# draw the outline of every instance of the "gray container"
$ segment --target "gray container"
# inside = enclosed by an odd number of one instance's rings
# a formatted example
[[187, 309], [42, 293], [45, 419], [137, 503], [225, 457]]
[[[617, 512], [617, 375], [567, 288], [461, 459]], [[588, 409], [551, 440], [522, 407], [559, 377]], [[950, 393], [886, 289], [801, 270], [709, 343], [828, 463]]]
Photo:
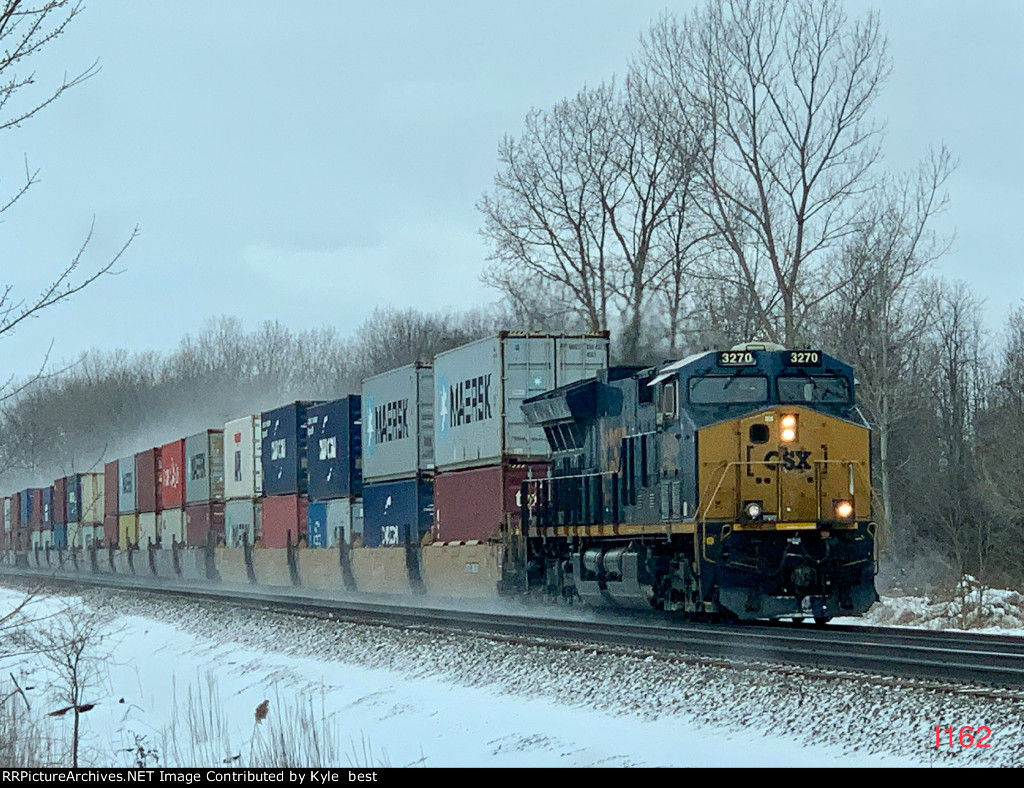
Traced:
[[119, 514], [132, 514], [137, 512], [136, 482], [135, 477], [136, 467], [135, 454], [118, 460], [118, 508]]
[[224, 500], [224, 434], [222, 430], [211, 429], [185, 438], [185, 470], [186, 504], [211, 502]]
[[227, 547], [240, 547], [247, 543], [251, 545], [258, 539], [262, 537], [262, 526], [261, 519], [262, 507], [258, 500], [228, 500], [225, 505], [225, 539]]
[[434, 411], [433, 370], [430, 364], [416, 363], [365, 379], [362, 386], [363, 456], [363, 483], [402, 479], [432, 473], [434, 466]]
[[566, 335], [503, 332], [437, 355], [433, 365], [435, 388], [435, 469], [439, 471], [490, 465], [509, 459], [520, 461], [548, 458], [549, 450], [543, 429], [529, 425], [521, 410], [522, 400], [562, 385], [593, 376], [608, 365], [609, 342], [607, 333]]

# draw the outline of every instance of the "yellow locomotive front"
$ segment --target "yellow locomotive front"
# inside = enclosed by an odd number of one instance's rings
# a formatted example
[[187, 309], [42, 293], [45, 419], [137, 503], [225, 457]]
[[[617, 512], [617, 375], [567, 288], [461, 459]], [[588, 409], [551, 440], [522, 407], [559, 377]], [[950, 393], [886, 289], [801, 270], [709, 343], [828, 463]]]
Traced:
[[[698, 561], [707, 583], [716, 586], [716, 603], [740, 618], [812, 617], [821, 622], [837, 615], [860, 615], [877, 599], [874, 587], [874, 525], [871, 521], [870, 432], [853, 403], [852, 370], [818, 351], [754, 350], [745, 347], [717, 355], [715, 367], [689, 380], [689, 406], [712, 405], [725, 418], [697, 429]], [[755, 394], [726, 397], [729, 386], [745, 387]]]

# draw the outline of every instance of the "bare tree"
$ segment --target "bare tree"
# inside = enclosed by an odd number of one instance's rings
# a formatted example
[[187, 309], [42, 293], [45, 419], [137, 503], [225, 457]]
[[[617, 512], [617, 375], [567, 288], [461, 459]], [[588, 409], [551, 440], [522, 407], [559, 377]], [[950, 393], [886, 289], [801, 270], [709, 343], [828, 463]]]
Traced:
[[953, 240], [934, 231], [932, 224], [948, 205], [945, 183], [957, 164], [943, 147], [921, 163], [913, 173], [886, 178], [857, 233], [849, 239], [841, 262], [846, 282], [837, 293], [826, 315], [822, 332], [827, 342], [857, 369], [858, 400], [875, 432], [878, 454], [876, 470], [883, 512], [888, 524], [893, 507], [890, 448], [893, 428], [913, 401], [908, 390], [918, 383], [910, 373], [921, 350], [920, 340], [932, 319], [932, 298], [923, 299], [920, 284], [931, 264], [948, 251]]
[[499, 288], [516, 303], [528, 304], [539, 290], [562, 299], [564, 311], [582, 318], [588, 331], [606, 329], [616, 312], [622, 329], [621, 356], [634, 361], [648, 354], [642, 346], [647, 310], [655, 295], [668, 286], [669, 303], [678, 309], [685, 290], [683, 275], [690, 227], [684, 219], [691, 168], [689, 161], [678, 153], [682, 141], [655, 133], [650, 124], [650, 109], [655, 97], [642, 80], [630, 78], [621, 90], [614, 82], [581, 91], [575, 98], [558, 103], [550, 112], [532, 112], [528, 117], [520, 140], [505, 139], [499, 151], [503, 168], [496, 177], [494, 190], [478, 204], [485, 217], [484, 236], [491, 242], [493, 266], [484, 271], [484, 281]]
[[517, 139], [507, 135], [499, 145], [500, 170], [495, 177], [493, 192], [484, 195], [478, 206], [486, 221], [480, 233], [491, 243], [490, 267], [484, 272], [482, 280], [519, 301], [528, 290], [546, 290], [564, 299], [563, 309], [584, 319], [588, 331], [608, 328], [612, 284], [608, 258], [612, 242], [596, 179], [610, 157], [607, 142], [612, 106], [607, 86], [583, 91], [574, 99], [560, 102], [551, 112], [533, 110], [525, 117], [523, 134]]
[[971, 573], [976, 577], [980, 603], [989, 578], [989, 561], [993, 554], [999, 525], [990, 518], [978, 494], [977, 415], [985, 408], [987, 393], [991, 388], [991, 365], [986, 355], [980, 316], [981, 304], [964, 283], [935, 282], [931, 285], [927, 296], [933, 305], [931, 327], [926, 339], [925, 352], [932, 371], [930, 382], [937, 424], [934, 433], [939, 448], [938, 465], [931, 477], [931, 488], [922, 500], [928, 502], [932, 518], [960, 576]]
[[100, 611], [76, 607], [66, 609], [43, 623], [34, 636], [35, 646], [42, 658], [50, 680], [48, 685], [51, 696], [57, 707], [47, 714], [52, 717], [64, 717], [71, 714], [71, 731], [69, 745], [72, 768], [78, 768], [81, 739], [81, 717], [97, 705], [95, 700], [90, 701], [90, 693], [97, 690], [100, 679], [103, 653], [98, 650], [110, 636], [104, 616]]
[[746, 291], [761, 335], [791, 345], [800, 344], [808, 315], [846, 281], [834, 266], [841, 244], [861, 225], [866, 194], [873, 189], [872, 169], [877, 162], [881, 127], [870, 120], [869, 112], [890, 70], [890, 57], [875, 14], [850, 23], [837, 0], [726, 0], [706, 3], [680, 22], [667, 15], [657, 22], [643, 41], [643, 65], [674, 99], [669, 127], [685, 122], [702, 144], [697, 150], [699, 204], [720, 235], [723, 252], [704, 275], [728, 281], [732, 287]]
[[[32, 68], [41, 51], [64, 34], [68, 27], [83, 9], [80, 0], [38, 0], [32, 3], [21, 0], [4, 0], [0, 9], [0, 131], [9, 131], [26, 123], [69, 90], [81, 84], [99, 71], [96, 62], [74, 76], [66, 75], [49, 89], [38, 86]], [[137, 234], [138, 228], [133, 230], [120, 249], [97, 263], [86, 264], [86, 254], [94, 233], [91, 225], [79, 248], [72, 253], [70, 259], [58, 265], [58, 273], [33, 297], [21, 298], [10, 284], [0, 286], [0, 337], [11, 333], [26, 320], [80, 292], [104, 275], [112, 272]], [[38, 171], [30, 169], [27, 159], [23, 178], [13, 192], [0, 199], [0, 217], [18, 202], [38, 180]], [[24, 384], [16, 385], [10, 377], [0, 388], [0, 397], [14, 396]], [[39, 374], [47, 364], [44, 358]]]

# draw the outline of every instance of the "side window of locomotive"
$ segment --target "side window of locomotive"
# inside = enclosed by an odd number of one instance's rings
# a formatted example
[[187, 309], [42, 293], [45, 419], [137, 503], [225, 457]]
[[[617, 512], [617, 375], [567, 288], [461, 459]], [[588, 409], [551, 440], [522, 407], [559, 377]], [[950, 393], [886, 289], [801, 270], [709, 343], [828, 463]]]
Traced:
[[850, 400], [850, 393], [847, 380], [843, 377], [829, 376], [801, 376], [797, 377], [780, 377], [777, 382], [778, 388], [779, 402], [786, 403], [847, 404]]
[[674, 420], [677, 414], [677, 404], [676, 399], [677, 385], [675, 381], [669, 381], [664, 384], [662, 391], [662, 399], [660, 413], [664, 421], [670, 421]]
[[768, 382], [764, 376], [734, 376], [711, 376], [691, 379], [689, 389], [689, 399], [692, 404], [707, 405], [754, 403], [767, 402]]

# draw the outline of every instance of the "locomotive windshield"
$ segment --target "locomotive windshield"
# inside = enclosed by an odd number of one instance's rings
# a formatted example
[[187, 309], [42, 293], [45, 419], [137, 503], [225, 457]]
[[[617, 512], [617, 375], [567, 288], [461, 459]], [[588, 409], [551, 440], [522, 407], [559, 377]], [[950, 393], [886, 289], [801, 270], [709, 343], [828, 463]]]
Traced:
[[850, 398], [848, 384], [846, 378], [834, 376], [805, 375], [797, 377], [781, 377], [777, 380], [779, 401], [783, 403], [805, 403], [838, 404], [848, 403]]
[[752, 403], [767, 402], [768, 390], [767, 378], [760, 376], [712, 376], [690, 379], [689, 397], [691, 404], [706, 405]]

